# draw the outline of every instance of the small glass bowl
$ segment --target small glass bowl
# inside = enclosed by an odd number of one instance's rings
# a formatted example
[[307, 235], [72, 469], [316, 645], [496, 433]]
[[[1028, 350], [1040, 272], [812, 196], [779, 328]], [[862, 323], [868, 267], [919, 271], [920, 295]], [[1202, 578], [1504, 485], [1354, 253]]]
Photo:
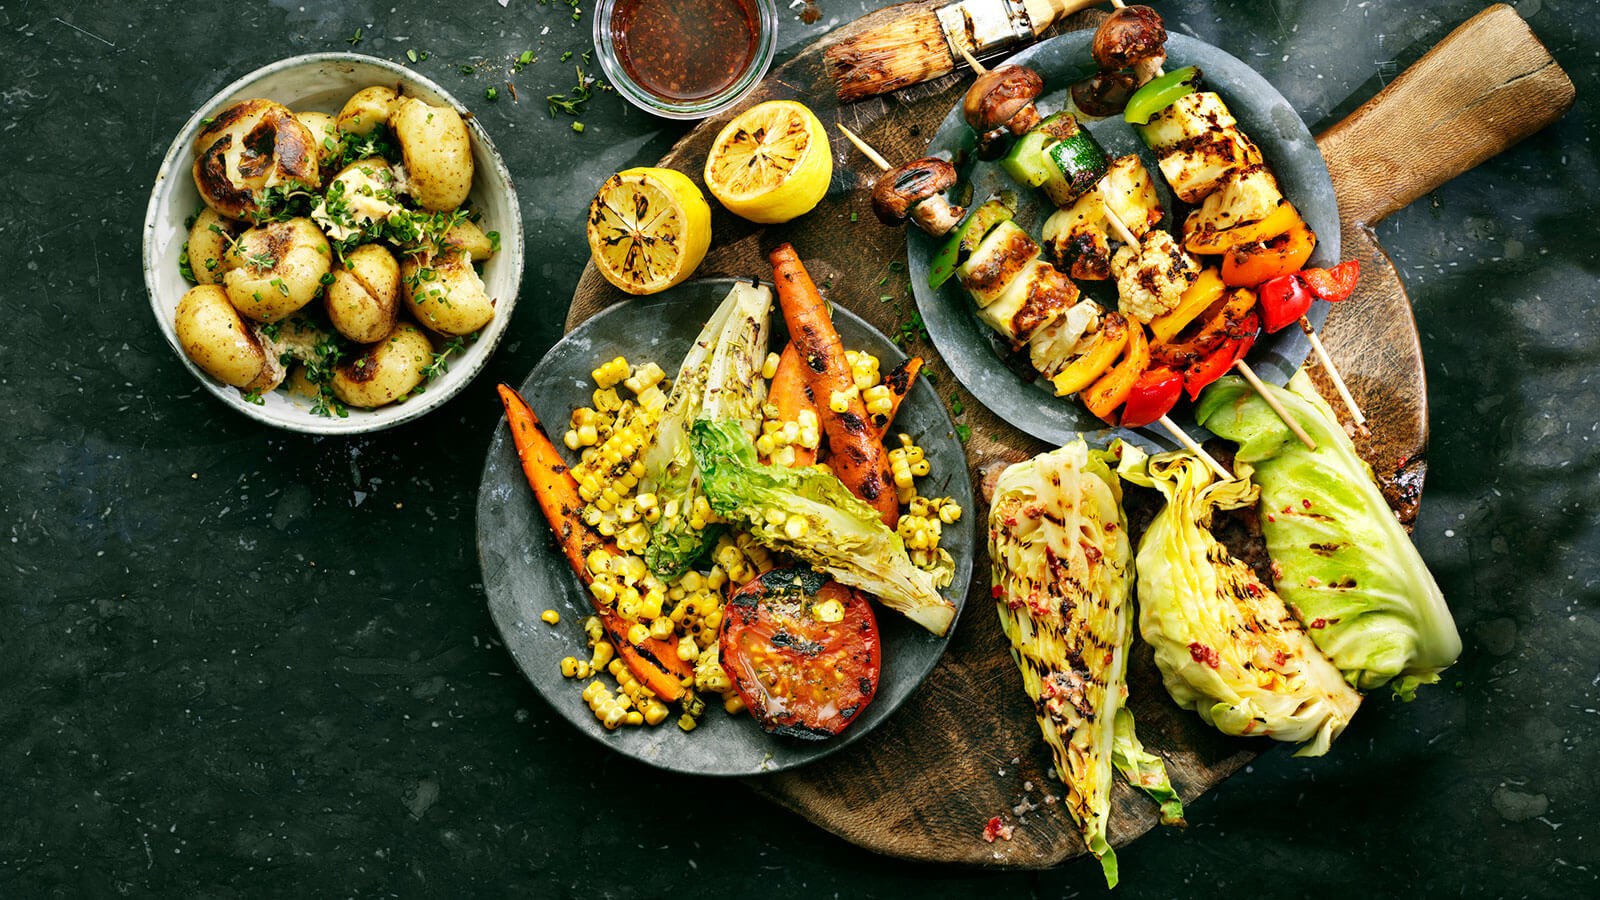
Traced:
[[674, 103], [649, 92], [629, 76], [616, 52], [611, 25], [614, 9], [620, 0], [598, 0], [594, 18], [593, 37], [599, 63], [608, 81], [623, 97], [636, 106], [660, 117], [683, 120], [707, 118], [733, 106], [753, 91], [768, 71], [775, 55], [777, 27], [777, 12], [775, 0], [752, 0], [758, 15], [758, 33], [755, 53], [745, 71], [726, 88], [711, 96], [681, 103]]

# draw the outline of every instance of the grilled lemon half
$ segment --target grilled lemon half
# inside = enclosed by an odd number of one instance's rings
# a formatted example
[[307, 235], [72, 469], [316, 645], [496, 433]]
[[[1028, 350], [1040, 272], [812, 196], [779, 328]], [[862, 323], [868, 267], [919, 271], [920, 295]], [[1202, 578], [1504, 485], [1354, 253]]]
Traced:
[[698, 187], [683, 173], [665, 168], [641, 167], [621, 171], [604, 182], [591, 203], [585, 228], [593, 262], [605, 279], [627, 293], [641, 295], [657, 293], [685, 281], [701, 263], [711, 241], [710, 208]]

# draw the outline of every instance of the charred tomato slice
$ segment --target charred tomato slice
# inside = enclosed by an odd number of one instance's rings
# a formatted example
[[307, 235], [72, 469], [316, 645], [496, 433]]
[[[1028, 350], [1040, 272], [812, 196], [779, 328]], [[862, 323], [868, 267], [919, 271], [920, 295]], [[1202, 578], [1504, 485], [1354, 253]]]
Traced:
[[865, 596], [808, 569], [793, 567], [772, 570], [744, 585], [728, 600], [719, 641], [723, 666], [748, 708], [768, 732], [803, 739], [821, 740], [838, 734], [865, 709], [877, 692], [881, 662], [881, 648], [875, 615]]

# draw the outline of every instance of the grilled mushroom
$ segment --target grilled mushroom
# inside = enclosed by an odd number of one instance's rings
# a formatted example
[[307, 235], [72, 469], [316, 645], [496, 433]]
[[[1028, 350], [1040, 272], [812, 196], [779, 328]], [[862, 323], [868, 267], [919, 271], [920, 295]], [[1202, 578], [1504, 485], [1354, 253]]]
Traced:
[[925, 157], [896, 167], [885, 172], [878, 178], [872, 194], [874, 214], [885, 224], [896, 225], [904, 223], [908, 217], [927, 233], [938, 237], [958, 225], [966, 210], [948, 202], [942, 195], [957, 181], [957, 174], [950, 162], [934, 157]]
[[1072, 86], [1071, 95], [1074, 103], [1079, 110], [1089, 116], [1106, 117], [1121, 113], [1138, 85], [1133, 76], [1122, 72], [1104, 71]]
[[1118, 71], [1152, 58], [1163, 57], [1166, 32], [1160, 15], [1149, 6], [1137, 5], [1117, 9], [1097, 28], [1092, 45], [1092, 56], [1103, 71]]
[[1034, 101], [1043, 91], [1043, 78], [1029, 68], [1015, 65], [1003, 65], [981, 74], [965, 94], [964, 117], [979, 136], [980, 144], [988, 144], [1004, 130], [1020, 136], [1038, 123], [1040, 117]]

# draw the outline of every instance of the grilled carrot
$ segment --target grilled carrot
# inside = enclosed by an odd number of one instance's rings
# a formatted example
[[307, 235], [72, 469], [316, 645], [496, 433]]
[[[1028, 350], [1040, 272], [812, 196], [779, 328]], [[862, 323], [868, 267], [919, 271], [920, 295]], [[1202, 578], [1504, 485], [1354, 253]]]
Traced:
[[[898, 504], [890, 473], [887, 454], [870, 425], [860, 393], [856, 391], [842, 343], [819, 292], [792, 246], [786, 242], [769, 253], [779, 300], [789, 333], [802, 361], [801, 371], [817, 403], [829, 446], [829, 465], [842, 482], [857, 496], [878, 510], [885, 524], [893, 529], [898, 519]], [[835, 404], [843, 407], [843, 412], [834, 412]]]
[[878, 417], [874, 416], [874, 433], [880, 444], [888, 433], [894, 421], [902, 402], [912, 388], [924, 361], [919, 357], [910, 357], [901, 363], [882, 379], [882, 383], [889, 388], [891, 400], [890, 410], [882, 419], [881, 423], [877, 422]]
[[[782, 352], [777, 369], [770, 383], [768, 398], [776, 407], [780, 419], [785, 422], [798, 421], [801, 411], [810, 410], [820, 424], [822, 420], [817, 405], [804, 378], [802, 361], [794, 343], [789, 341]], [[818, 457], [817, 449], [793, 445], [795, 456], [792, 466], [797, 467], [809, 466], [816, 462]]]
[[[538, 504], [555, 533], [557, 542], [572, 569], [587, 590], [594, 578], [587, 565], [587, 555], [598, 548], [616, 557], [624, 555], [615, 544], [596, 535], [580, 518], [584, 504], [569, 468], [526, 401], [508, 385], [497, 386], [521, 465]], [[633, 676], [667, 703], [681, 698], [684, 692], [681, 679], [694, 676], [690, 664], [679, 659], [673, 645], [651, 637], [636, 647], [627, 640], [628, 623], [610, 607], [602, 605], [590, 594], [592, 604], [616, 653]]]

